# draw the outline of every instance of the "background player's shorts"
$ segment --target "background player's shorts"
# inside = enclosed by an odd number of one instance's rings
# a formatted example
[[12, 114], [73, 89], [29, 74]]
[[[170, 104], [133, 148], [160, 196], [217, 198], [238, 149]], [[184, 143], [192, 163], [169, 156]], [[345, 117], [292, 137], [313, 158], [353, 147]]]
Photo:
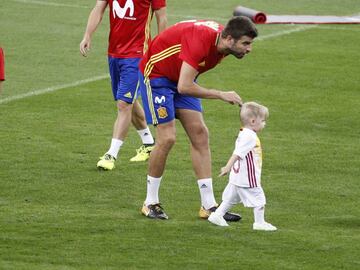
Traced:
[[246, 207], [251, 207], [251, 208], [263, 206], [266, 204], [266, 200], [264, 192], [262, 188], [262, 187], [249, 188], [245, 187], [240, 187], [235, 185], [229, 182], [225, 189], [222, 196], [222, 200], [225, 201], [229, 202], [231, 204], [236, 204], [241, 203]]
[[176, 109], [187, 109], [202, 112], [201, 100], [198, 98], [186, 95], [179, 94], [177, 90], [177, 83], [171, 81], [164, 77], [158, 78], [150, 79], [150, 83], [145, 84], [143, 74], [139, 71], [139, 86], [140, 90], [147, 123], [155, 125], [172, 121], [175, 117], [175, 113]]
[[138, 65], [141, 58], [116, 58], [109, 56], [108, 59], [110, 76], [111, 78], [112, 89], [114, 100], [121, 100], [126, 102], [130, 104], [134, 102], [137, 98], [138, 78]]

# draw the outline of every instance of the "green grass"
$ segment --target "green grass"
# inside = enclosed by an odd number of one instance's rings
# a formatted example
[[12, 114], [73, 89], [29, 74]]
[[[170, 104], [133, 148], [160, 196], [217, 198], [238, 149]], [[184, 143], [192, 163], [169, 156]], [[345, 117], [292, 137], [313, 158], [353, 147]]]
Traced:
[[[107, 31], [107, 16], [94, 37], [92, 51], [87, 59], [81, 58], [78, 49], [88, 14], [95, 1], [60, 1], [65, 5], [74, 5], [79, 7], [41, 5], [36, 1], [7, 0], [0, 3], [0, 44], [5, 48], [7, 76], [0, 103], [0, 269], [196, 269], [360, 269], [358, 256], [359, 244], [360, 212], [358, 207], [360, 155], [359, 143], [360, 113], [359, 58], [360, 29], [358, 25], [340, 26], [321, 26], [255, 42], [252, 54], [240, 61], [230, 57], [215, 69], [200, 77], [200, 82], [204, 86], [227, 90], [236, 89], [244, 100], [256, 100], [268, 106], [271, 112], [267, 127], [260, 135], [264, 149], [263, 184], [268, 201], [266, 217], [280, 229], [274, 233], [253, 232], [251, 228], [253, 218], [251, 210], [236, 205], [233, 211], [242, 213], [243, 221], [221, 229], [197, 218], [199, 195], [189, 156], [188, 140], [179, 124], [176, 144], [170, 155], [160, 192], [161, 199], [170, 218], [166, 222], [149, 220], [140, 215], [139, 209], [145, 197], [147, 164], [134, 164], [127, 162], [141, 142], [132, 128], [113, 172], [98, 172], [95, 168], [97, 158], [108, 148], [116, 109], [111, 96], [109, 80], [105, 79], [37, 96], [1, 103], [2, 98], [9, 98], [35, 90], [67, 84], [107, 73], [106, 53]], [[210, 131], [215, 194], [219, 202], [227, 180], [215, 176], [231, 154], [239, 125], [237, 108], [218, 101], [204, 100], [204, 115]], [[278, 1], [242, 1], [243, 5], [277, 14], [321, 14], [346, 15], [360, 12], [360, 6], [357, 0], [339, 1]], [[215, 18], [224, 23], [237, 1], [170, 1], [168, 6], [170, 24], [190, 17]], [[299, 27], [289, 25], [265, 26], [258, 26], [262, 36]]]

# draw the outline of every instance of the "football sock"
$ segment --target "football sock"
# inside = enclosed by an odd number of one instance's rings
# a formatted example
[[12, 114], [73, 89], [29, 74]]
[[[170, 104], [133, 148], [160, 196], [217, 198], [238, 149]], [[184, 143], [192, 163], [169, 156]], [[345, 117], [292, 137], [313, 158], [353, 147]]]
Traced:
[[200, 179], [197, 181], [200, 193], [201, 198], [201, 202], [202, 206], [206, 209], [208, 209], [212, 207], [217, 205], [216, 202], [213, 191], [212, 180], [212, 178], [206, 178], [204, 179]]
[[265, 208], [264, 206], [259, 206], [261, 207], [255, 207], [253, 211], [254, 213], [254, 219], [255, 223], [263, 223], [265, 222], [264, 218], [264, 214]]
[[156, 178], [148, 175], [147, 178], [147, 194], [145, 202], [145, 205], [155, 204], [159, 203], [159, 195], [158, 197], [159, 189], [162, 177]]
[[137, 130], [137, 132], [141, 138], [143, 144], [154, 144], [154, 139], [149, 128], [150, 127], [145, 128], [147, 129]]
[[106, 152], [117, 159], [117, 156], [120, 149], [123, 143], [123, 141], [118, 139], [112, 138], [111, 143], [111, 145], [108, 151]]

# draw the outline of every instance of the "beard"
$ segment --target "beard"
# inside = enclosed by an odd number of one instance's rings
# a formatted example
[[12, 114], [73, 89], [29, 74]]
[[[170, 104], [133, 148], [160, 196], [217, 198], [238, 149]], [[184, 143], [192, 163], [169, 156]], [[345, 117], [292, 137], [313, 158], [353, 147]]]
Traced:
[[241, 53], [234, 51], [236, 50], [231, 50], [230, 48], [230, 54], [231, 54], [237, 58], [238, 59], [242, 59], [245, 55], [245, 53]]
[[232, 47], [228, 48], [229, 55], [230, 54], [234, 56], [239, 59], [241, 59], [247, 54], [244, 52], [240, 52], [236, 50], [235, 46], [230, 46]]

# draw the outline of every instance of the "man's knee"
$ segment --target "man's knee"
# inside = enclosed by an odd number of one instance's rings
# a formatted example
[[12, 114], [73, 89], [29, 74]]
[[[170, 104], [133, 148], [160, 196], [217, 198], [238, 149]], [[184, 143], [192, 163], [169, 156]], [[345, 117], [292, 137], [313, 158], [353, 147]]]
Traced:
[[157, 138], [157, 142], [155, 143], [159, 144], [159, 146], [163, 147], [167, 147], [171, 148], [175, 143], [176, 139], [176, 135], [171, 133], [170, 134], [166, 134]]
[[133, 106], [133, 104], [130, 104], [121, 100], [118, 100], [117, 103], [117, 107], [119, 112], [132, 112]]
[[203, 147], [209, 144], [209, 133], [208, 128], [204, 125], [199, 125], [192, 130], [193, 135], [192, 138], [192, 142], [194, 146], [199, 146]]

